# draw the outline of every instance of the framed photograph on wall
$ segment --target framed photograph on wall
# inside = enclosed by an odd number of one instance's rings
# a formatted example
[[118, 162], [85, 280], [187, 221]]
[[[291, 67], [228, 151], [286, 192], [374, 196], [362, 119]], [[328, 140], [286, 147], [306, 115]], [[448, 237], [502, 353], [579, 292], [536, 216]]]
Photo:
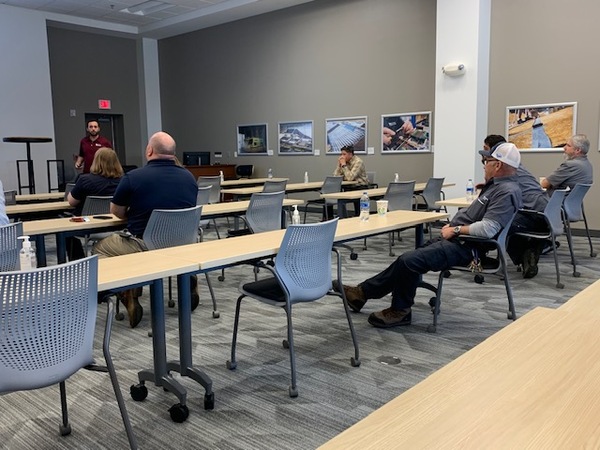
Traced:
[[381, 144], [381, 153], [398, 153], [427, 152], [431, 152], [431, 111], [419, 112], [401, 113], [382, 115]]
[[237, 151], [239, 156], [248, 155], [268, 155], [267, 124], [250, 124], [248, 125], [237, 125]]
[[353, 145], [355, 153], [360, 154], [367, 154], [367, 116], [351, 117], [344, 118], [326, 119], [326, 154], [340, 155], [342, 146]]
[[283, 155], [310, 155], [314, 154], [313, 135], [313, 121], [298, 121], [296, 122], [279, 122], [278, 147], [278, 154]]
[[508, 141], [513, 143], [522, 151], [528, 152], [541, 151], [561, 151], [569, 138], [576, 133], [576, 102], [569, 102], [565, 103], [559, 103], [535, 105], [509, 106], [506, 110], [506, 123], [505, 130]]

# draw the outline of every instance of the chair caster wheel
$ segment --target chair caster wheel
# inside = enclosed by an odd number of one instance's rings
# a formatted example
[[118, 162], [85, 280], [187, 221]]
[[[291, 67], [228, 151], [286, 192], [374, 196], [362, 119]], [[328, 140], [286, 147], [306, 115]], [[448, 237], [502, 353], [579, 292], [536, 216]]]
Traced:
[[220, 313], [217, 311], [213, 311], [212, 313], [212, 317], [215, 318], [215, 319], [220, 317]]
[[172, 308], [175, 306], [175, 301], [171, 299], [171, 300], [168, 301], [168, 305], [171, 309]]
[[[436, 297], [431, 297], [428, 303], [431, 309], [431, 312], [434, 313], [435, 313]], [[441, 307], [440, 305], [440, 309], [441, 311]]]
[[284, 349], [289, 349], [289, 343], [288, 341], [284, 339], [282, 342], [282, 345]]
[[225, 277], [221, 275], [219, 276], [218, 277], [218, 281], [219, 281], [223, 282], [225, 278]]
[[354, 367], [359, 367], [361, 364], [360, 359], [356, 359], [355, 357], [351, 357], [351, 366]]
[[390, 252], [389, 255], [390, 257], [394, 257], [395, 255], [395, 253], [394, 252]]
[[574, 271], [573, 273], [573, 277], [579, 278], [581, 274], [579, 273], [581, 272]]
[[353, 252], [350, 255], [350, 259], [353, 260], [357, 260], [358, 258], [358, 254]]
[[147, 334], [148, 336], [149, 337], [153, 337], [153, 333], [152, 330], [149, 330]]
[[513, 312], [508, 311], [507, 314], [507, 319], [510, 320], [515, 320], [515, 318], [513, 314], [511, 313]]
[[180, 403], [173, 405], [169, 410], [170, 416], [172, 420], [177, 423], [183, 423], [189, 416], [189, 410], [187, 406]]
[[139, 383], [141, 384], [133, 385], [130, 388], [130, 394], [131, 396], [134, 401], [142, 401], [146, 399], [148, 395], [148, 391], [147, 387], [143, 384]]
[[427, 332], [430, 333], [436, 333], [437, 331], [437, 326], [433, 325], [429, 325], [427, 328]]
[[61, 424], [59, 427], [59, 431], [61, 436], [66, 436], [70, 434], [71, 434], [71, 428], [70, 424], [68, 424], [65, 426]]
[[226, 364], [227, 369], [231, 370], [235, 370], [237, 366], [237, 363], [235, 362], [227, 361]]
[[451, 276], [451, 272], [447, 270], [445, 271], [444, 272], [443, 277], [445, 278], [449, 278]]
[[270, 260], [266, 262], [266, 264], [272, 267], [276, 266], [275, 265], [274, 261]]
[[295, 398], [299, 395], [298, 394], [297, 388], [290, 386], [289, 389], [289, 395], [291, 398]]
[[564, 288], [564, 284], [562, 283], [557, 283], [556, 286], [557, 288], [562, 289]]
[[207, 410], [213, 410], [214, 408], [214, 393], [212, 392], [209, 394], [205, 394], [204, 401], [204, 409]]
[[590, 255], [590, 257], [596, 257], [597, 255], [597, 253], [595, 252], [591, 252]]
[[115, 320], [120, 321], [122, 321], [124, 318], [124, 314], [122, 312], [118, 312], [120, 313], [115, 314]]
[[484, 276], [478, 274], [474, 276], [474, 279], [475, 283], [479, 284], [483, 284], [484, 280], [485, 280]]

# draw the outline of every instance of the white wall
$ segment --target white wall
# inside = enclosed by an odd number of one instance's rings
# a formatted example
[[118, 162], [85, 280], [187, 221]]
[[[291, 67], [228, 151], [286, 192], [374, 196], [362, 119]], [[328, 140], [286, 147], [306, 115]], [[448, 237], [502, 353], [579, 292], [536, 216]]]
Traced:
[[[50, 75], [45, 16], [35, 11], [29, 11], [0, 4], [0, 55], [2, 55], [2, 68], [0, 72], [0, 137], [21, 136], [50, 137], [54, 140], [54, 131]], [[16, 159], [26, 159], [26, 144], [8, 143], [0, 142], [0, 176], [5, 190], [17, 189]], [[53, 142], [42, 144], [32, 144], [31, 151], [34, 164], [36, 188], [38, 192], [47, 191], [46, 160], [55, 158], [55, 147]], [[28, 177], [24, 163], [21, 172], [23, 184]]]

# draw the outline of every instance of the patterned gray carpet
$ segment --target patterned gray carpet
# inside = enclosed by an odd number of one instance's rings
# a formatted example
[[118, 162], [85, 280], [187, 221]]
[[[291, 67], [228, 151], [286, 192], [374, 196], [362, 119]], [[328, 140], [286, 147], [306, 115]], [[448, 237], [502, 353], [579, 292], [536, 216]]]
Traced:
[[[171, 422], [167, 409], [176, 402], [175, 396], [151, 384], [146, 401], [134, 402], [129, 395], [129, 386], [137, 382], [137, 372], [152, 365], [148, 289], [144, 293], [145, 316], [139, 326], [132, 330], [126, 322], [115, 322], [111, 348], [135, 433], [142, 449], [314, 449], [506, 325], [507, 302], [503, 283], [491, 275], [483, 285], [474, 284], [470, 274], [456, 273], [445, 281], [441, 316], [436, 334], [426, 332], [432, 318], [427, 303], [432, 293], [420, 289], [413, 312], [413, 325], [395, 330], [378, 330], [367, 324], [368, 313], [389, 306], [389, 298], [369, 301], [362, 313], [352, 315], [359, 339], [362, 365], [356, 369], [350, 365], [353, 348], [340, 300], [334, 297], [294, 308], [294, 318], [299, 397], [293, 399], [288, 396], [290, 377], [288, 352], [281, 346], [287, 330], [284, 312], [249, 300], [243, 303], [237, 354], [238, 370], [230, 371], [224, 366], [230, 352], [234, 306], [239, 282], [252, 279], [252, 270], [245, 265], [226, 270], [226, 281], [220, 282], [212, 275], [221, 317], [213, 320], [207, 290], [201, 279], [202, 304], [192, 316], [194, 362], [212, 378], [216, 407], [211, 411], [203, 410], [204, 389], [191, 380], [175, 375], [188, 390], [189, 419], [181, 424]], [[127, 447], [127, 442], [108, 376], [102, 373], [80, 371], [67, 382], [72, 435], [59, 437], [60, 409], [58, 387], [5, 395], [0, 398], [0, 449], [118, 449]], [[575, 240], [581, 278], [571, 276], [566, 240], [559, 249], [560, 272], [566, 288], [556, 290], [554, 264], [551, 255], [541, 257], [539, 276], [525, 281], [512, 265], [510, 275], [518, 316], [537, 306], [557, 307], [598, 278], [600, 258], [590, 258], [587, 240], [577, 236]], [[354, 284], [386, 267], [395, 258], [388, 256], [386, 236], [369, 239], [367, 251], [357, 242], [358, 260], [352, 262], [347, 251], [344, 255], [344, 282]], [[170, 359], [178, 356], [177, 309], [167, 308], [167, 352]], [[398, 254], [413, 247], [413, 232], [405, 231], [395, 250]], [[102, 308], [97, 333], [97, 360], [102, 363], [101, 344], [104, 312]], [[437, 274], [428, 274], [424, 280], [437, 284]], [[209, 231], [205, 237], [211, 240], [215, 234]], [[47, 249], [52, 253], [54, 248], [51, 240]]]

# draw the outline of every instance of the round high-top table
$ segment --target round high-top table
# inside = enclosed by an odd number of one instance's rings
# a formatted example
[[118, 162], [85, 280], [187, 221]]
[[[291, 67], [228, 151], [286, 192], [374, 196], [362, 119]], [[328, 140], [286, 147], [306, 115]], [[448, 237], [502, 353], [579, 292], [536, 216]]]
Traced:
[[19, 165], [17, 160], [17, 170], [19, 189], [19, 194], [22, 194], [22, 188], [28, 188], [30, 194], [35, 194], [35, 183], [33, 162], [31, 158], [31, 143], [45, 143], [52, 142], [52, 138], [46, 137], [5, 137], [2, 142], [13, 143], [25, 143], [27, 148], [27, 156], [28, 180], [28, 185], [22, 185], [21, 183]]

